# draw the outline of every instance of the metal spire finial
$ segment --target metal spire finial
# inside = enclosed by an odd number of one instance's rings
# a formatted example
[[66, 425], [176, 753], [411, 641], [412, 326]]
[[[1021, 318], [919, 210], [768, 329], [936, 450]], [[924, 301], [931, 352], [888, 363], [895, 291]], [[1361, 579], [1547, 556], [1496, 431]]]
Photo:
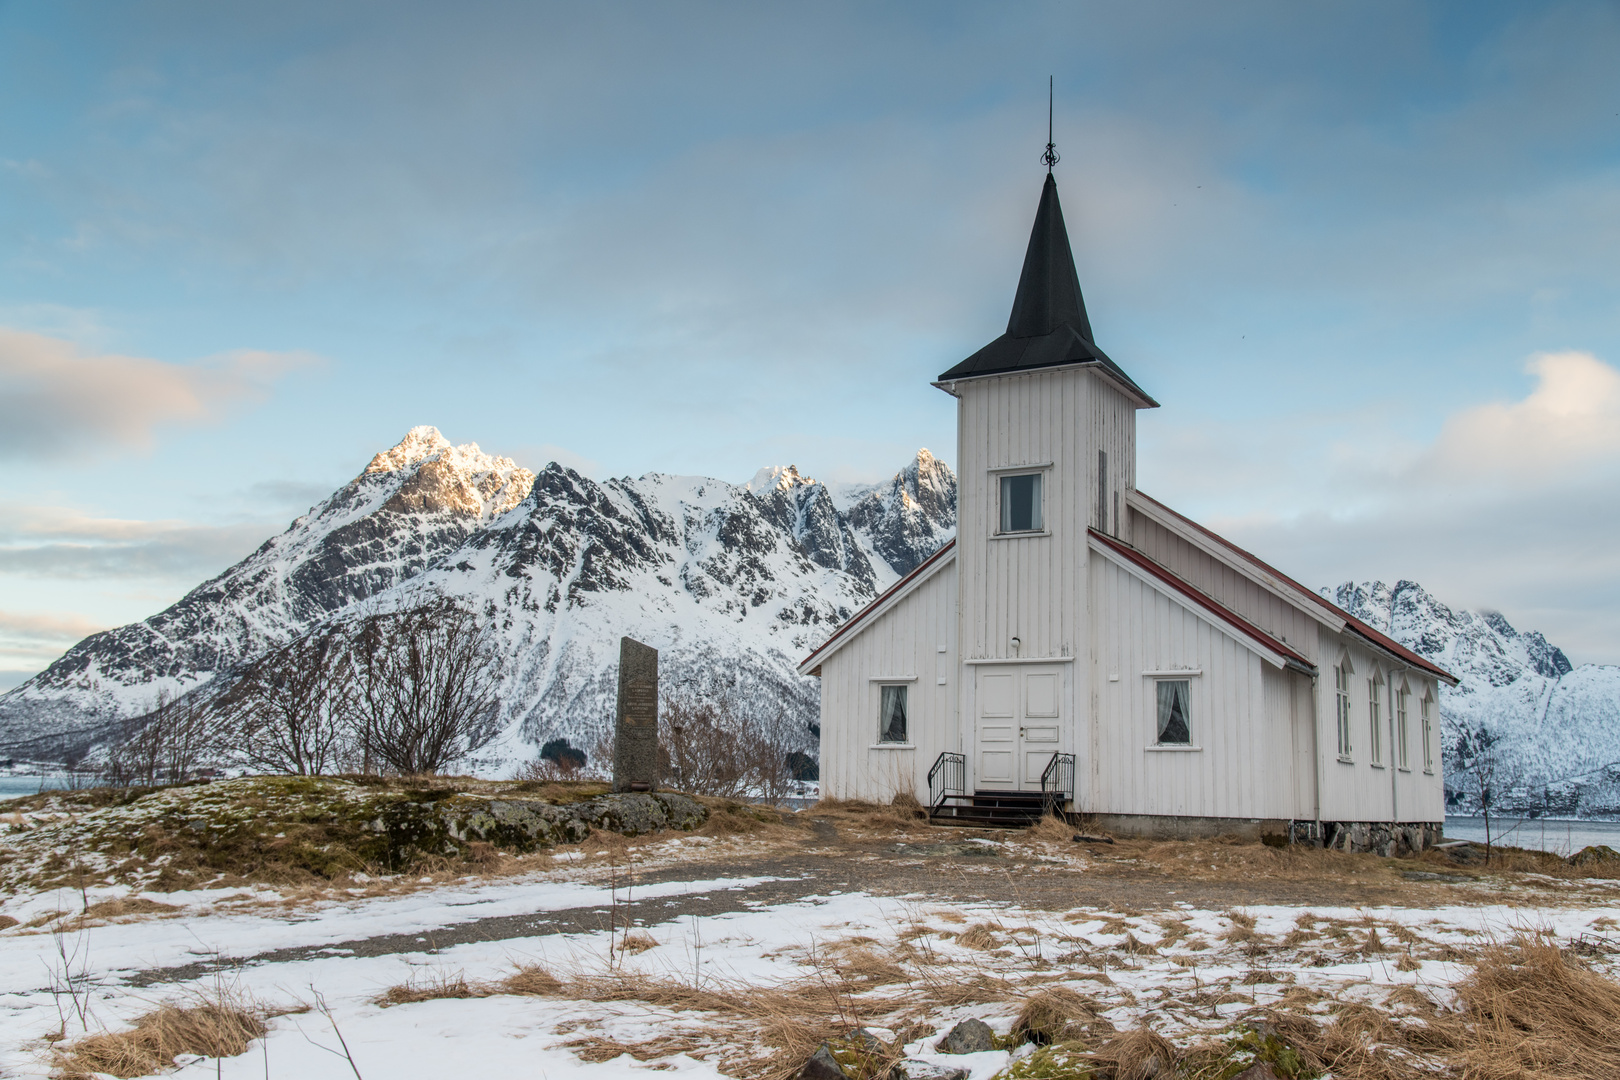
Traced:
[[1053, 141], [1053, 77], [1049, 75], [1049, 139], [1040, 161], [1048, 167], [1049, 175], [1052, 171], [1053, 166], [1061, 160]]

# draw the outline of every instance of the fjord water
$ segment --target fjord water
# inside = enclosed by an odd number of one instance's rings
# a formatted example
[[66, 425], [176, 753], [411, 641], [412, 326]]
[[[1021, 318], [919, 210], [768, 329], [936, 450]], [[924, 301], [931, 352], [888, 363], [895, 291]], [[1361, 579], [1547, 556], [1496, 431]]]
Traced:
[[[1493, 843], [1534, 850], [1543, 850], [1566, 856], [1592, 845], [1606, 845], [1620, 850], [1620, 822], [1608, 821], [1515, 818], [1509, 817], [1493, 817], [1491, 824], [1491, 838]], [[1471, 816], [1447, 816], [1443, 832], [1447, 840], [1466, 840], [1483, 843], [1486, 838], [1484, 818]]]
[[22, 775], [0, 775], [0, 801], [35, 794], [42, 790], [51, 790], [69, 787], [69, 778], [56, 776]]

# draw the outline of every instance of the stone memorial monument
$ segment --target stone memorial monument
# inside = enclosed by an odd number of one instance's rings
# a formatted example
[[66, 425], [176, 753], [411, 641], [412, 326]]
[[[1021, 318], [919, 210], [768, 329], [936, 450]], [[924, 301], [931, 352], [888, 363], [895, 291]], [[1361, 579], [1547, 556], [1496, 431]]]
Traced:
[[658, 651], [628, 637], [622, 637], [618, 681], [612, 788], [614, 792], [649, 792], [655, 790], [658, 767]]

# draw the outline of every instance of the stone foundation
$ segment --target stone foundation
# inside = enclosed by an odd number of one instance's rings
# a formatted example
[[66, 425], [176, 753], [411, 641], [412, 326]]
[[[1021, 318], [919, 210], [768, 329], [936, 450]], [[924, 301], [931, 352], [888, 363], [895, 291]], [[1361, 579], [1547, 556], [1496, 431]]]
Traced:
[[[1350, 852], [1369, 852], [1389, 857], [1420, 852], [1433, 846], [1441, 840], [1443, 827], [1442, 822], [1416, 822], [1398, 823], [1376, 822], [1324, 822], [1320, 823], [1322, 836], [1314, 841], [1324, 847]], [[1308, 826], [1315, 833], [1316, 822], [1295, 822], [1296, 826]]]

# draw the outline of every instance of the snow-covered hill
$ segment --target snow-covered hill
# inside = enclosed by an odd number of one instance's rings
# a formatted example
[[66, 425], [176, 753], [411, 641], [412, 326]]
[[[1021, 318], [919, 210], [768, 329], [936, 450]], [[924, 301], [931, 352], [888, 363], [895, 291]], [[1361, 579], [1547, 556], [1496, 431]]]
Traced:
[[186, 693], [322, 622], [354, 611], [412, 604], [436, 593], [455, 596], [497, 616], [510, 662], [504, 694], [507, 732], [482, 767], [495, 771], [555, 734], [589, 746], [610, 718], [618, 639], [626, 633], [661, 649], [665, 685], [706, 688], [717, 682], [754, 708], [779, 710], [804, 727], [814, 720], [817, 687], [794, 672], [795, 663], [844, 619], [954, 535], [956, 482], [948, 467], [923, 450], [887, 484], [834, 491], [790, 467], [764, 470], [743, 487], [708, 478], [653, 474], [598, 483], [554, 463], [537, 475], [470, 445], [453, 447], [432, 427], [419, 427], [372, 461], [361, 474], [247, 558], [150, 619], [89, 637], [36, 677], [0, 698], [0, 748], [31, 739], [39, 752], [95, 739], [112, 722], [149, 710], [159, 692]]
[[1392, 587], [1376, 582], [1347, 582], [1323, 593], [1343, 608], [1460, 677], [1461, 686], [1441, 690], [1441, 706], [1446, 754], [1448, 792], [1459, 810], [1474, 808], [1467, 778], [1454, 767], [1459, 735], [1483, 729], [1498, 737], [1499, 773], [1505, 780], [1507, 807], [1519, 810], [1603, 814], [1620, 813], [1620, 767], [1608, 767], [1620, 762], [1620, 667], [1609, 665], [1572, 666], [1564, 654], [1538, 633], [1517, 631], [1500, 613], [1452, 610], [1415, 583], [1402, 580]]

